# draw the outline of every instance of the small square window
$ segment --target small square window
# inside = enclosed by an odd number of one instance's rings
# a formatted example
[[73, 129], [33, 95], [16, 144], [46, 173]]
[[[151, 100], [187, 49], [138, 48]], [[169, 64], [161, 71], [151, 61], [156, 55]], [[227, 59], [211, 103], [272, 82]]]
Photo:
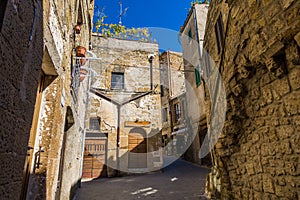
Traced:
[[89, 125], [89, 130], [100, 131], [100, 118], [98, 117], [92, 117], [94, 118], [90, 118]]
[[111, 89], [120, 90], [120, 89], [124, 89], [124, 73], [116, 72], [112, 72], [111, 81]]

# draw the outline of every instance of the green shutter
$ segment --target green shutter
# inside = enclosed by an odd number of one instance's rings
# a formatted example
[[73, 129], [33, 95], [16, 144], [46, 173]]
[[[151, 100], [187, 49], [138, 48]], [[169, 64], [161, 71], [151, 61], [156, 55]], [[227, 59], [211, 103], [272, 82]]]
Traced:
[[196, 87], [197, 86], [198, 87], [201, 83], [200, 72], [198, 68], [196, 66], [195, 71]]

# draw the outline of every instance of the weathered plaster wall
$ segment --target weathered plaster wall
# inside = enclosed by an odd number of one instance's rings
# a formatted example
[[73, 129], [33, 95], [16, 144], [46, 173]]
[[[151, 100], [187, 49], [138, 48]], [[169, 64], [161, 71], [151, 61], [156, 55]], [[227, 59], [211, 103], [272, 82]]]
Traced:
[[[60, 185], [60, 199], [72, 199], [80, 183], [82, 170], [83, 157], [84, 143], [83, 139], [85, 126], [87, 102], [89, 78], [87, 75], [85, 78], [78, 86], [78, 95], [76, 99], [74, 93], [70, 87], [72, 83], [72, 65], [74, 65], [75, 61], [72, 56], [75, 56], [74, 49], [77, 45], [83, 46], [89, 51], [89, 44], [91, 40], [92, 24], [94, 5], [94, 1], [87, 1], [81, 0], [79, 1], [73, 1], [65, 2], [64, 12], [65, 19], [61, 21], [62, 25], [66, 19], [68, 23], [67, 28], [67, 32], [63, 34], [64, 44], [63, 65], [66, 71], [65, 84], [64, 84], [66, 92], [66, 106], [69, 106], [72, 111], [72, 116], [74, 120], [74, 124], [68, 129], [64, 129], [65, 143], [65, 148], [63, 152], [63, 160], [61, 168], [63, 172], [61, 176]], [[74, 25], [81, 22], [81, 26], [80, 34], [74, 34]], [[89, 60], [83, 67], [89, 68]], [[86, 53], [86, 57], [91, 57], [91, 53]]]
[[206, 117], [205, 104], [204, 87], [203, 83], [197, 86], [196, 81], [195, 72], [195, 68], [199, 70], [200, 73], [202, 73], [201, 63], [202, 47], [203, 40], [204, 34], [204, 30], [206, 23], [206, 17], [208, 9], [208, 4], [195, 4], [191, 9], [189, 14], [181, 30], [182, 38], [182, 44], [184, 64], [186, 92], [187, 102], [187, 120], [189, 131], [190, 138], [188, 139], [193, 141], [191, 146], [185, 155], [186, 159], [196, 163], [201, 164], [199, 156], [200, 147], [203, 141], [201, 141], [202, 135], [206, 136], [206, 132], [201, 131], [201, 126]]
[[[97, 76], [92, 80], [92, 87], [100, 89], [109, 97], [119, 102], [123, 102], [144, 92], [150, 91], [150, 74], [148, 56], [150, 54], [156, 54], [153, 63], [153, 81], [154, 93], [145, 96], [122, 106], [121, 111], [120, 155], [121, 159], [120, 166], [121, 170], [128, 171], [127, 153], [128, 151], [128, 134], [133, 127], [125, 126], [126, 122], [144, 121], [151, 122], [150, 125], [146, 125], [141, 127], [147, 132], [148, 136], [159, 133], [161, 126], [161, 103], [159, 91], [160, 91], [160, 75], [158, 61], [158, 46], [157, 44], [100, 37], [95, 35], [92, 39], [93, 51], [102, 61], [93, 61], [92, 69], [97, 72]], [[91, 102], [96, 102], [95, 106], [92, 105], [89, 111], [90, 116], [99, 116], [111, 129], [108, 135], [108, 151], [107, 155], [108, 161], [108, 166], [116, 167], [116, 151], [117, 129], [117, 106], [95, 95], [92, 95]], [[120, 91], [114, 91], [110, 89], [111, 85], [111, 72], [120, 72], [124, 73], [124, 89]], [[148, 168], [151, 169], [152, 157], [148, 156]], [[108, 175], [113, 176], [115, 171], [109, 168]], [[148, 149], [152, 149], [150, 143], [148, 143]]]
[[[166, 114], [167, 120], [163, 121], [162, 134], [166, 140], [170, 140], [166, 137], [171, 138], [171, 134], [174, 129], [172, 126], [176, 126], [176, 129], [181, 128], [186, 126], [185, 121], [185, 115], [186, 111], [185, 111], [183, 106], [181, 105], [181, 117], [177, 124], [175, 125], [174, 121], [174, 116], [171, 115], [172, 109], [174, 114], [174, 99], [177, 103], [181, 104], [178, 98], [180, 96], [185, 93], [186, 89], [185, 84], [184, 68], [183, 63], [183, 58], [182, 53], [176, 52], [168, 51], [160, 54], [160, 63], [161, 83], [163, 91], [163, 96], [161, 97], [162, 101], [162, 113]], [[169, 150], [171, 150], [171, 144], [169, 144], [169, 147], [164, 149], [166, 152], [168, 148], [170, 154], [171, 152]], [[165, 145], [168, 141], [164, 141]], [[175, 152], [175, 149], [172, 150]]]
[[[212, 1], [208, 16], [210, 20], [207, 26], [204, 47], [209, 50], [210, 54], [219, 67], [225, 85], [227, 97], [227, 110], [226, 119], [221, 137], [215, 147], [213, 172], [209, 180], [209, 192], [217, 194], [223, 199], [299, 199], [299, 177], [300, 173], [299, 162], [299, 98], [300, 54], [299, 50], [300, 44], [299, 37], [300, 28], [299, 1], [265, 1], [227, 1], [228, 4], [223, 1]], [[217, 53], [214, 25], [221, 10], [225, 31], [224, 51], [220, 54]]]
[[43, 39], [42, 12], [41, 2], [25, 1], [7, 1], [2, 27], [0, 31], [0, 64], [1, 68], [0, 77], [1, 82], [0, 99], [0, 116], [1, 120], [0, 125], [0, 193], [1, 199], [19, 199], [21, 195], [23, 174], [24, 163], [27, 153], [27, 146], [33, 114], [37, 88], [43, 53]]

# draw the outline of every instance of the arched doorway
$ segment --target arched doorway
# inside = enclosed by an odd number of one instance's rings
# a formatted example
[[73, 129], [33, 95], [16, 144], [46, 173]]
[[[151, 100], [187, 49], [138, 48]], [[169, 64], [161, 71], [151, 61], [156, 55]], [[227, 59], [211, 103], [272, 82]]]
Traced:
[[146, 132], [144, 129], [140, 128], [134, 128], [129, 132], [128, 139], [128, 153], [129, 151], [128, 158], [128, 168], [147, 168], [147, 143]]

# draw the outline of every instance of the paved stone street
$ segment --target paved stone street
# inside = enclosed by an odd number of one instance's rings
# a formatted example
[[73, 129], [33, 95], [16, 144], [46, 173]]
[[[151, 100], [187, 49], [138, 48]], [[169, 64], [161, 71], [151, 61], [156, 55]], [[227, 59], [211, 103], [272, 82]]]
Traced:
[[[163, 172], [155, 172], [144, 174], [113, 178], [98, 179], [82, 183], [82, 187], [79, 189], [75, 199], [78, 200], [96, 200], [100, 199], [111, 200], [120, 200], [145, 199], [166, 200], [201, 199], [205, 199], [204, 193], [206, 176], [209, 172], [209, 169], [197, 166], [186, 161], [179, 159], [170, 165], [164, 168]], [[169, 158], [165, 158], [165, 164], [171, 159]]]

